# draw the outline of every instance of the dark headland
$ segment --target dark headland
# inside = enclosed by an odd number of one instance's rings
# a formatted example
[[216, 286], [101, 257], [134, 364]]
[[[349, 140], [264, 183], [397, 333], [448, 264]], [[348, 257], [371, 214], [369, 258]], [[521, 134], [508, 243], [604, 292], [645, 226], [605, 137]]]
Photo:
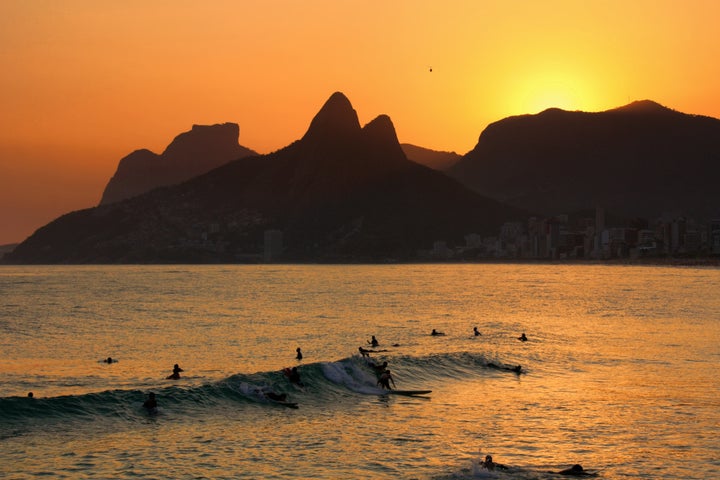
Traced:
[[362, 127], [349, 100], [338, 91], [322, 106], [302, 138], [269, 155], [258, 155], [237, 143], [239, 127], [233, 124], [198, 127], [177, 137], [161, 156], [142, 149], [123, 158], [99, 206], [67, 214], [45, 225], [4, 257], [5, 263], [187, 263], [290, 262], [484, 261], [489, 260], [537, 261], [649, 258], [713, 258], [720, 253], [720, 191], [715, 184], [720, 172], [720, 120], [685, 114], [645, 101], [600, 113], [572, 112], [553, 109], [534, 115], [511, 117], [492, 124], [483, 131], [475, 148], [463, 156], [399, 144], [391, 118], [381, 115]]

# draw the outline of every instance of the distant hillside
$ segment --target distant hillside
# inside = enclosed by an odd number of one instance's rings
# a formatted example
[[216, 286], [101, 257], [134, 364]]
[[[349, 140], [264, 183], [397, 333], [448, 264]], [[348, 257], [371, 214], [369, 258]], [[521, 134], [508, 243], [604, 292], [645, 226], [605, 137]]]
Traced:
[[415, 162], [439, 171], [445, 171], [459, 161], [463, 157], [454, 152], [436, 151], [406, 143], [402, 143], [401, 146], [408, 159]]
[[209, 171], [230, 161], [257, 153], [238, 144], [239, 126], [233, 122], [207, 126], [193, 125], [192, 130], [178, 135], [160, 156], [146, 149], [137, 150], [120, 160], [117, 170], [105, 188], [100, 204], [102, 205], [115, 202], [141, 194], [161, 186], [174, 185]]
[[284, 251], [279, 261], [383, 261], [387, 259], [406, 260], [416, 258], [418, 249], [430, 249], [436, 239], [463, 245], [466, 233], [495, 234], [504, 221], [524, 219], [528, 213], [516, 208], [508, 207], [473, 192], [441, 173], [407, 159], [397, 139], [390, 117], [380, 115], [362, 128], [349, 101], [342, 93], [334, 93], [314, 118], [303, 138], [272, 154], [239, 159], [178, 185], [155, 190], [126, 200], [68, 214], [41, 228], [15, 249], [7, 260], [19, 263], [239, 262], [262, 252], [264, 233], [269, 229], [282, 231]]
[[0, 259], [2, 258], [5, 253], [7, 253], [11, 252], [16, 248], [18, 244], [6, 244], [4, 245], [0, 245]]
[[665, 211], [676, 211], [702, 220], [720, 214], [720, 189], [716, 186], [720, 174], [720, 120], [676, 112], [651, 101], [639, 101], [620, 108], [598, 113], [572, 112], [550, 109], [536, 115], [526, 115], [507, 118], [491, 124], [483, 131], [475, 148], [447, 171], [449, 175], [483, 195], [520, 207], [548, 214], [568, 213], [598, 206], [628, 217], [655, 218]]

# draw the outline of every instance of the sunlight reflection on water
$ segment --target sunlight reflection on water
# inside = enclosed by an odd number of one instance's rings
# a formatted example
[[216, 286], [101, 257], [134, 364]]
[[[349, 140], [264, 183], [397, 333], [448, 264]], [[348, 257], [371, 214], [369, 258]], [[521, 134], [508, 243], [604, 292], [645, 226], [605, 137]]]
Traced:
[[[401, 386], [433, 388], [431, 399], [363, 396], [340, 390], [320, 404], [308, 394], [290, 391], [306, 403], [294, 410], [222, 403], [207, 413], [201, 403], [186, 406], [182, 416], [168, 403], [159, 417], [138, 422], [130, 413], [113, 420], [85, 419], [48, 428], [41, 439], [33, 433], [3, 432], [0, 473], [85, 475], [105, 478], [154, 477], [262, 478], [421, 478], [471, 475], [470, 461], [483, 453], [521, 469], [516, 478], [543, 478], [544, 471], [577, 463], [602, 470], [602, 478], [708, 478], [720, 475], [716, 431], [720, 421], [717, 341], [720, 337], [720, 272], [716, 269], [538, 265], [408, 265], [404, 266], [0, 267], [0, 330], [0, 389], [4, 398], [34, 390], [40, 398], [117, 389], [143, 391], [168, 387], [164, 379], [175, 362], [186, 370], [177, 390], [208, 385], [239, 373], [274, 372], [295, 364], [295, 348], [301, 346], [305, 355], [301, 367], [348, 358], [376, 334]], [[527, 373], [520, 376], [475, 365], [475, 359], [523, 366]], [[111, 366], [100, 362], [109, 355], [120, 360]], [[437, 338], [428, 334], [434, 327], [448, 334]], [[529, 342], [517, 342], [519, 332], [527, 332]], [[478, 326], [483, 336], [473, 337], [472, 326]]]

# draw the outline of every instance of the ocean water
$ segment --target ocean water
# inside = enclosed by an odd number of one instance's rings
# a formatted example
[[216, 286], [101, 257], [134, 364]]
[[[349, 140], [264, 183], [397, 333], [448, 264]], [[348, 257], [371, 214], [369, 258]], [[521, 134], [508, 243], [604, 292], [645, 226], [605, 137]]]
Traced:
[[[582, 265], [462, 265], [298, 266], [0, 266], [0, 478], [376, 479], [561, 478], [551, 473], [578, 463], [605, 479], [720, 479], [720, 268], [701, 268]], [[387, 395], [376, 387], [376, 377], [357, 352], [374, 334], [380, 343], [371, 359], [388, 362], [398, 389], [433, 390], [424, 396]], [[285, 393], [296, 408], [274, 403], [257, 394], [258, 387]], [[477, 461], [488, 453], [509, 470], [488, 472]], [[290, 384], [281, 369], [298, 365], [304, 387]], [[150, 414], [141, 406], [150, 391], [158, 395], [158, 411]], [[175, 362], [185, 370], [179, 380], [166, 380]], [[522, 365], [522, 374], [492, 367]], [[305, 358], [294, 359], [299, 346]], [[430, 336], [432, 328], [446, 335]], [[516, 339], [524, 331], [529, 341]]]

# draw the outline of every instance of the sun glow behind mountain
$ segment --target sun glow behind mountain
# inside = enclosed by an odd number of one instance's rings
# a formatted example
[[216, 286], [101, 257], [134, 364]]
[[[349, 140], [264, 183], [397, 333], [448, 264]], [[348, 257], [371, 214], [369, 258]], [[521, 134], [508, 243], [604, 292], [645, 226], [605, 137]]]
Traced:
[[0, 244], [19, 241], [46, 222], [69, 211], [96, 204], [119, 159], [140, 147], [159, 152], [177, 134], [196, 124], [239, 123], [241, 144], [265, 154], [299, 139], [316, 107], [334, 90], [346, 92], [360, 111], [389, 114], [401, 141], [433, 149], [467, 153], [487, 125], [508, 116], [534, 113], [553, 107], [569, 110], [600, 111], [615, 108], [639, 99], [651, 99], [678, 111], [720, 117], [720, 94], [716, 80], [720, 75], [720, 43], [715, 22], [720, 16], [720, 3], [695, 0], [684, 2], [620, 1], [592, 3], [563, 0], [552, 2], [509, 2], [497, 0], [359, 2], [354, 1], [200, 2], [104, 2], [27, 0], [0, 3], [0, 144]]

